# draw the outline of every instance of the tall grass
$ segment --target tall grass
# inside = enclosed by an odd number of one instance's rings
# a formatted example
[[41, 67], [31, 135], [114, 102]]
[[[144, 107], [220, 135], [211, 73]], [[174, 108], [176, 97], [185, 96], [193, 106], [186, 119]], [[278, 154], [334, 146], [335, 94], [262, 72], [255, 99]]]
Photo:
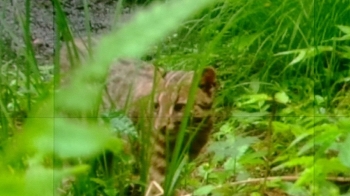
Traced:
[[[200, 157], [192, 176], [180, 172], [191, 170], [192, 165], [183, 165], [180, 149], [183, 137], [179, 139], [165, 183], [165, 193], [172, 193], [176, 187], [184, 187], [200, 195], [208, 194], [235, 195], [248, 193], [265, 194], [272, 193], [277, 189], [292, 195], [338, 195], [349, 192], [341, 188], [336, 181], [329, 180], [329, 176], [349, 176], [349, 161], [346, 149], [349, 142], [349, 107], [350, 99], [348, 78], [350, 74], [348, 29], [349, 6], [347, 1], [339, 0], [330, 1], [284, 0], [267, 1], [241, 0], [225, 0], [206, 6], [210, 1], [187, 1], [158, 3], [137, 14], [135, 19], [119, 30], [114, 30], [103, 37], [96, 51], [94, 60], [89, 67], [79, 70], [70, 87], [56, 94], [52, 85], [43, 82], [34, 55], [34, 51], [29, 39], [31, 30], [29, 24], [30, 1], [26, 0], [26, 14], [20, 17], [26, 46], [24, 61], [4, 59], [8, 52], [4, 42], [0, 42], [1, 77], [0, 108], [1, 115], [0, 134], [1, 156], [0, 193], [6, 195], [50, 195], [64, 177], [73, 174], [77, 177], [72, 194], [77, 195], [93, 195], [101, 192], [98, 187], [108, 186], [112, 190], [111, 180], [88, 175], [90, 164], [77, 164], [72, 168], [46, 167], [51, 164], [43, 161], [53, 156], [64, 159], [81, 157], [88, 159], [97, 155], [106, 148], [114, 151], [121, 163], [116, 173], [118, 188], [113, 191], [121, 195], [124, 184], [129, 184], [132, 173], [128, 155], [122, 155], [122, 142], [109, 136], [108, 128], [97, 126], [95, 122], [87, 124], [75, 124], [58, 117], [56, 108], [66, 108], [76, 111], [89, 111], [102, 90], [95, 82], [100, 83], [105, 79], [111, 60], [123, 56], [139, 58], [146, 54], [153, 59], [154, 63], [167, 69], [201, 70], [206, 65], [216, 66], [220, 81], [220, 87], [215, 106], [218, 119], [208, 151], [211, 155]], [[60, 34], [68, 43], [75, 36], [70, 32], [69, 23], [57, 1], [55, 0], [56, 21], [56, 50], [60, 47]], [[9, 136], [16, 131], [12, 117], [22, 109], [29, 111], [29, 117], [24, 126], [23, 135]], [[267, 180], [272, 176], [293, 176], [295, 180], [275, 182]], [[59, 85], [59, 55], [54, 57], [55, 71], [55, 85]], [[243, 179], [264, 177], [259, 185], [243, 183]], [[85, 0], [86, 25], [91, 18]], [[188, 115], [193, 102], [192, 95], [185, 110]], [[185, 133], [186, 118], [181, 125], [181, 132]], [[6, 32], [11, 33], [11, 29], [2, 24]], [[180, 175], [187, 177], [180, 182]], [[99, 170], [97, 166], [89, 170]], [[147, 173], [143, 171], [143, 181]], [[73, 46], [72, 53], [77, 53]]]
[[[110, 33], [102, 38], [100, 43], [97, 47], [94, 59], [90, 65], [78, 70], [70, 86], [57, 92], [48, 89], [50, 95], [41, 98], [34, 106], [28, 105], [29, 116], [24, 127], [24, 134], [16, 137], [16, 142], [21, 143], [18, 147], [20, 154], [16, 154], [12, 149], [12, 144], [8, 145], [4, 155], [9, 156], [8, 161], [21, 158], [22, 153], [28, 156], [24, 162], [26, 166], [21, 168], [21, 173], [10, 175], [19, 180], [7, 181], [11, 186], [23, 188], [15, 191], [2, 186], [1, 193], [8, 195], [49, 195], [56, 191], [59, 184], [67, 175], [76, 174], [80, 176], [75, 186], [74, 194], [80, 195], [85, 194], [92, 195], [96, 194], [96, 187], [91, 186], [91, 177], [85, 178], [89, 165], [79, 163], [74, 167], [64, 168], [47, 166], [42, 160], [49, 160], [49, 164], [57, 165], [56, 159], [86, 158], [93, 157], [106, 148], [118, 153], [121, 146], [120, 141], [111, 137], [106, 128], [98, 126], [93, 122], [85, 123], [75, 123], [61, 117], [60, 112], [63, 108], [70, 111], [83, 112], [89, 111], [101, 94], [102, 86], [95, 83], [103, 83], [110, 65], [115, 58], [124, 57], [140, 57], [150, 45], [155, 43], [171, 31], [187, 17], [210, 1], [183, 1], [169, 4], [155, 4], [147, 11], [138, 12], [134, 20], [121, 29]], [[64, 40], [69, 41], [74, 36], [70, 33], [68, 22], [58, 1], [53, 1], [56, 13], [56, 24], [57, 30], [56, 49], [60, 48], [59, 36], [63, 35]], [[29, 40], [30, 31], [28, 23], [29, 19], [29, 13], [24, 18], [24, 31], [27, 48], [27, 59], [25, 63], [29, 66], [36, 65], [32, 46]], [[59, 59], [57, 54], [54, 60], [56, 76], [59, 71]], [[27, 81], [31, 81], [33, 75], [28, 70], [26, 77]], [[27, 1], [27, 14], [29, 11], [30, 1]], [[6, 167], [10, 163], [4, 163], [4, 172]], [[73, 53], [78, 54], [73, 46]], [[54, 82], [57, 86], [59, 80]], [[102, 182], [95, 181], [98, 185]], [[82, 184], [87, 183], [87, 188]], [[142, 31], [142, 36], [138, 35]], [[32, 100], [32, 96], [27, 99]], [[46, 189], [41, 189], [42, 185]]]

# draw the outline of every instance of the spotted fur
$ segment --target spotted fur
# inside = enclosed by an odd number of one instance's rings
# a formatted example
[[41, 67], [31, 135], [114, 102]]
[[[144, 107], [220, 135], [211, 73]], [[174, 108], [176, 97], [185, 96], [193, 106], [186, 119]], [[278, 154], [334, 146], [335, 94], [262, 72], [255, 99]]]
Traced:
[[[141, 134], [151, 134], [152, 138], [151, 158], [151, 163], [149, 171], [149, 181], [153, 181], [160, 185], [163, 185], [169, 159], [173, 152], [179, 130], [180, 125], [184, 117], [184, 110], [189, 98], [190, 88], [193, 82], [194, 71], [171, 71], [165, 74], [154, 66], [148, 63], [132, 60], [117, 60], [111, 67], [106, 83], [106, 92], [103, 98], [102, 111], [126, 109], [128, 115], [136, 124], [142, 119], [151, 119], [148, 126], [142, 126]], [[195, 95], [195, 101], [190, 113], [189, 123], [187, 127], [188, 131], [185, 135], [184, 141], [190, 141], [188, 152], [190, 159], [196, 158], [208, 140], [211, 129], [213, 124], [212, 111], [216, 81], [216, 76], [214, 68], [208, 67], [203, 70]], [[61, 53], [61, 63], [63, 74], [72, 68], [71, 62], [79, 62], [81, 59], [77, 61], [68, 58], [69, 54], [66, 47], [63, 47]], [[78, 50], [78, 54], [88, 55], [84, 39], [76, 39], [75, 44]], [[88, 58], [82, 57], [83, 62]], [[91, 42], [95, 43], [94, 38]], [[151, 108], [154, 104], [155, 109]]]
[[[164, 90], [158, 94], [156, 102], [157, 109], [155, 121], [154, 138], [154, 151], [152, 155], [150, 173], [150, 181], [155, 181], [159, 184], [163, 184], [166, 171], [166, 167], [172, 155], [178, 136], [180, 130], [180, 126], [185, 116], [185, 108], [188, 101], [191, 86], [193, 81], [194, 73], [193, 71], [173, 71], [166, 74], [164, 81]], [[208, 140], [213, 125], [212, 108], [216, 83], [216, 75], [214, 69], [210, 67], [204, 69], [201, 78], [194, 95], [194, 104], [191, 109], [186, 133], [184, 137], [182, 147], [189, 141], [188, 155], [191, 160], [197, 157]], [[169, 153], [167, 155], [167, 148]]]

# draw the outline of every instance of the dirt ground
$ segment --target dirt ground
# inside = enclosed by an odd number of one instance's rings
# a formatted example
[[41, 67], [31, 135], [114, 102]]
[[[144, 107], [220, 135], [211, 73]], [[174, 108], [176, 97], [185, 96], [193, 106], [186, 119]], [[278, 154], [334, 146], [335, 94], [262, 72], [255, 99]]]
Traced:
[[[54, 52], [55, 29], [54, 20], [54, 11], [52, 1], [46, 0], [31, 0], [31, 28], [32, 40], [35, 45], [35, 50], [39, 64], [42, 64], [46, 62], [53, 56]], [[25, 6], [26, 0], [7, 0], [5, 1], [0, 1], [0, 13], [1, 17], [0, 22], [0, 35], [1, 41], [7, 45], [17, 54], [21, 54], [25, 45], [23, 41], [23, 32], [19, 18], [25, 18]], [[90, 27], [93, 34], [100, 34], [109, 30], [113, 24], [125, 20], [130, 14], [130, 8], [123, 9], [123, 17], [117, 21], [115, 21], [115, 17], [117, 1], [113, 0], [88, 0], [88, 5], [90, 12]], [[85, 25], [84, 2], [83, 0], [60, 0], [62, 7], [68, 18], [73, 32], [77, 36], [84, 36], [86, 33]]]

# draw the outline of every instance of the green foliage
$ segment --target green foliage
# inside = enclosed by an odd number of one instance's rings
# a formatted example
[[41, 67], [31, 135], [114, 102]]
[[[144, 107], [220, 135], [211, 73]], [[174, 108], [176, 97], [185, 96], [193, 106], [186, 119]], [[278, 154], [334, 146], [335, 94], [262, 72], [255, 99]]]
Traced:
[[[350, 189], [336, 180], [338, 176], [348, 177], [350, 173], [350, 159], [348, 149], [350, 142], [350, 90], [349, 86], [350, 70], [350, 29], [348, 25], [349, 3], [342, 0], [326, 1], [288, 0], [264, 1], [244, 0], [224, 0], [219, 2], [182, 0], [175, 2], [156, 2], [136, 15], [133, 21], [120, 30], [113, 31], [103, 37], [91, 65], [78, 71], [70, 87], [58, 92], [50, 82], [45, 82], [44, 78], [52, 78], [52, 66], [43, 67], [37, 65], [30, 39], [30, 28], [28, 16], [30, 0], [26, 2], [27, 14], [20, 17], [26, 45], [23, 58], [14, 58], [6, 52], [6, 40], [0, 42], [1, 69], [0, 88], [0, 195], [50, 195], [58, 187], [62, 180], [72, 176], [77, 178], [69, 192], [74, 195], [122, 195], [126, 185], [138, 184], [145, 188], [145, 174], [149, 171], [140, 171], [141, 179], [133, 178], [135, 160], [125, 151], [124, 136], [139, 139], [134, 127], [126, 117], [119, 113], [111, 113], [104, 116], [105, 126], [100, 125], [98, 118], [88, 118], [90, 114], [95, 115], [102, 89], [101, 82], [105, 79], [111, 60], [121, 56], [152, 59], [154, 63], [168, 69], [200, 70], [208, 64], [216, 67], [220, 82], [215, 107], [217, 119], [211, 142], [203, 155], [195, 163], [185, 164], [179, 149], [186, 141], [179, 140], [166, 180], [165, 193], [171, 193], [177, 187], [192, 191], [196, 195], [246, 195], [269, 195], [286, 193], [290, 195], [348, 195]], [[105, 167], [103, 161], [96, 164], [88, 162], [106, 149], [111, 150], [116, 156], [115, 178], [109, 179], [101, 168]], [[59, 35], [68, 41], [74, 37], [69, 30], [69, 22], [60, 6], [56, 5], [57, 40], [55, 48], [60, 48]], [[63, 110], [86, 114], [83, 119], [60, 118]], [[24, 110], [29, 112], [23, 130], [18, 130], [15, 123], [22, 118], [19, 114]], [[187, 114], [194, 100], [191, 95], [186, 110]], [[147, 165], [147, 159], [140, 155], [141, 165]], [[186, 119], [181, 125], [181, 134], [186, 130]], [[86, 17], [87, 25], [90, 16], [86, 5]], [[56, 54], [54, 62], [57, 66], [60, 60]], [[133, 3], [150, 3], [151, 1], [133, 1]], [[56, 65], [53, 73], [60, 73]], [[65, 162], [71, 162], [71, 166], [63, 166]], [[279, 178], [270, 181], [269, 177]], [[4, 27], [5, 31], [10, 31], [8, 27]], [[54, 78], [57, 84], [59, 76]], [[92, 176], [92, 171], [98, 175]]]
[[[24, 174], [17, 176], [27, 184], [32, 177], [33, 187], [23, 190], [22, 195], [37, 195], [42, 194], [46, 195], [55, 191], [62, 180], [66, 177], [72, 175], [85, 175], [89, 168], [73, 172], [82, 164], [74, 164], [69, 167], [60, 168], [56, 159], [65, 161], [71, 159], [83, 160], [94, 157], [105, 149], [109, 149], [116, 154], [121, 154], [122, 142], [111, 135], [107, 128], [97, 124], [97, 119], [86, 116], [86, 120], [78, 118], [67, 118], [61, 113], [67, 111], [77, 114], [82, 113], [88, 114], [97, 102], [102, 90], [102, 85], [98, 85], [105, 79], [108, 67], [115, 58], [122, 57], [139, 57], [146, 51], [148, 47], [173, 30], [187, 17], [210, 1], [193, 2], [184, 0], [180, 2], [166, 4], [155, 4], [147, 11], [140, 12], [135, 16], [134, 20], [121, 29], [103, 37], [97, 48], [94, 61], [90, 65], [78, 70], [69, 87], [55, 92], [50, 84], [45, 96], [40, 97], [33, 106], [28, 107], [29, 117], [23, 128], [25, 132], [19, 136], [15, 135], [15, 140], [21, 144], [17, 153], [11, 150], [11, 146], [6, 146], [5, 156], [9, 156], [8, 161], [12, 163], [12, 159], [22, 159], [23, 153], [27, 157], [24, 161], [25, 166], [20, 169]], [[66, 40], [70, 40], [71, 36], [67, 21], [57, 1], [54, 1], [57, 15], [58, 32], [63, 34]], [[96, 190], [89, 188], [92, 181], [103, 186], [109, 186], [108, 182], [104, 183], [99, 180], [86, 180], [82, 178], [76, 182], [78, 186], [80, 181], [86, 181], [88, 188], [82, 191], [78, 187], [73, 194], [92, 193]], [[27, 65], [32, 67], [34, 56], [31, 45], [26, 38], [28, 44]], [[27, 84], [34, 84], [38, 76], [26, 74], [25, 79]], [[45, 187], [40, 194], [39, 182], [50, 183], [53, 178], [55, 183]], [[26, 22], [24, 26], [26, 36], [30, 35], [29, 27]], [[4, 189], [0, 191], [5, 194], [12, 194]], [[91, 170], [98, 170], [99, 166], [91, 168]], [[30, 102], [34, 98], [26, 96]], [[55, 64], [59, 63], [57, 54]], [[27, 15], [25, 22], [30, 21]], [[49, 160], [48, 164], [43, 160]], [[10, 163], [5, 163], [5, 167]], [[9, 102], [4, 100], [7, 105]], [[35, 173], [39, 174], [33, 177]], [[138, 35], [142, 32], [142, 36]]]

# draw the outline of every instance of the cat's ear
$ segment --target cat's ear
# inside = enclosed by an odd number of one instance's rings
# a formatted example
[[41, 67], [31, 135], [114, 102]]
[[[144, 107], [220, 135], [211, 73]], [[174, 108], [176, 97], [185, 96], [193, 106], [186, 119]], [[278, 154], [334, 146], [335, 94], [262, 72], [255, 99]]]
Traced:
[[214, 68], [212, 67], [207, 67], [203, 69], [202, 76], [200, 81], [199, 86], [202, 90], [210, 95], [211, 95], [212, 91], [215, 89], [216, 85], [216, 72]]

